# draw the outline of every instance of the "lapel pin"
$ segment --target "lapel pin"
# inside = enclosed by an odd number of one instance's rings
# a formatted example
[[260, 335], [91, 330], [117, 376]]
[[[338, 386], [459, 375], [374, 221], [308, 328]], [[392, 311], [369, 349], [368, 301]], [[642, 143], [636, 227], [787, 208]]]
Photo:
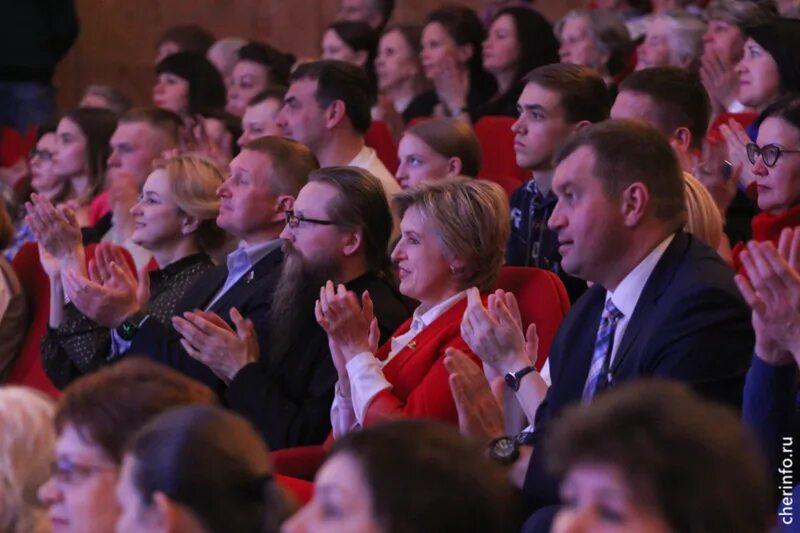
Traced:
[[407, 347], [411, 350], [415, 350], [417, 345], [416, 342], [417, 341], [411, 340], [407, 345]]
[[253, 281], [254, 277], [254, 272], [252, 269], [248, 274], [246, 279], [246, 283], [248, 283], [248, 284]]

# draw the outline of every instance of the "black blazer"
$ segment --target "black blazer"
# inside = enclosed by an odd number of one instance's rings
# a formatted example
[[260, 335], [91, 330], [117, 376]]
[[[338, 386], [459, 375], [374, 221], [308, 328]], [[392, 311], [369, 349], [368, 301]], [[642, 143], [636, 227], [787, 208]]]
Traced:
[[[279, 247], [269, 253], [254, 265], [250, 272], [241, 277], [209, 310], [218, 314], [233, 328], [229, 313], [230, 307], [236, 307], [243, 316], [252, 320], [256, 330], [260, 346], [266, 346], [267, 319], [272, 300], [272, 294], [276, 283], [280, 275], [283, 253]], [[134, 337], [132, 345], [126, 353], [143, 355], [167, 365], [206, 384], [221, 394], [224, 390], [224, 384], [207, 366], [195, 360], [186, 353], [180, 343], [180, 336], [172, 326], [167, 327], [148, 319]], [[196, 309], [204, 309], [224, 284], [228, 273], [227, 266], [221, 265], [209, 271], [199, 278], [186, 293], [176, 308], [176, 315]]]
[[[308, 321], [302, 333], [293, 342], [287, 356], [278, 361], [271, 360], [268, 352], [258, 363], [252, 363], [240, 370], [228, 387], [226, 399], [230, 407], [250, 420], [272, 449], [318, 444], [324, 441], [331, 429], [330, 410], [334, 395], [334, 387], [338, 377], [330, 355], [326, 333], [317, 324], [313, 315], [313, 309], [309, 309]], [[392, 334], [411, 314], [402, 298], [388, 282], [374, 274], [368, 273], [344, 285], [359, 296], [367, 289], [374, 303], [374, 312], [379, 324], [382, 343], [389, 339]]]
[[[611, 367], [612, 378], [610, 387], [642, 377], [666, 378], [686, 382], [705, 397], [740, 408], [744, 381], [755, 341], [750, 319], [750, 312], [733, 281], [734, 272], [713, 250], [689, 234], [678, 232], [648, 279], [626, 329]], [[596, 285], [577, 301], [564, 320], [553, 342], [549, 356], [552, 384], [544, 401], [537, 412], [534, 439], [535, 448], [525, 481], [524, 491], [528, 501], [534, 508], [558, 502], [556, 482], [543, 469], [544, 451], [543, 438], [549, 425], [567, 405], [580, 401], [590, 365], [600, 316], [605, 303], [606, 289]]]

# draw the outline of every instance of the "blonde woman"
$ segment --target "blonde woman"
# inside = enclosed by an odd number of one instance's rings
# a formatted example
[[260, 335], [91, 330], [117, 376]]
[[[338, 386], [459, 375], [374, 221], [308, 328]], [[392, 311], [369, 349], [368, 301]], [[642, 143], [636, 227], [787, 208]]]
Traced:
[[46, 510], [38, 501], [37, 491], [48, 479], [54, 452], [55, 433], [53, 424], [54, 404], [50, 399], [35, 390], [10, 386], [0, 388], [0, 531], [7, 533], [45, 533], [50, 531]]
[[[49, 327], [42, 343], [43, 367], [55, 385], [63, 387], [80, 375], [96, 369], [126, 349], [133, 331], [146, 320], [156, 320], [167, 325], [179, 300], [196, 279], [214, 265], [210, 257], [225, 241], [225, 233], [215, 225], [220, 203], [215, 191], [223, 183], [223, 176], [213, 162], [197, 155], [184, 155], [171, 158], [159, 164], [146, 180], [138, 201], [130, 211], [136, 224], [131, 240], [152, 254], [160, 268], [149, 273], [142, 269], [137, 276], [126, 267], [126, 261], [118, 248], [105, 244], [98, 246], [88, 278], [69, 265], [60, 263], [40, 248], [42, 263], [50, 279], [51, 303]], [[62, 306], [64, 291], [71, 302]]]
[[690, 174], [684, 172], [684, 179], [687, 211], [688, 215], [685, 230], [694, 235], [714, 249], [727, 261], [731, 262], [731, 250], [727, 237], [724, 235], [722, 217], [717, 206], [710, 193], [705, 186]]

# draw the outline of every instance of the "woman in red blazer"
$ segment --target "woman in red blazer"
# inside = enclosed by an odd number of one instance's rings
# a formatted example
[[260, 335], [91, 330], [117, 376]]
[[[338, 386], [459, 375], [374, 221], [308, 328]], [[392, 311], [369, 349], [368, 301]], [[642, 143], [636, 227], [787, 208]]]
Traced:
[[465, 289], [475, 286], [484, 292], [492, 289], [503, 261], [505, 245], [509, 234], [509, 214], [507, 198], [501, 187], [493, 183], [462, 178], [449, 178], [444, 180], [423, 183], [394, 196], [394, 206], [401, 218], [401, 237], [392, 254], [392, 259], [398, 266], [401, 293], [421, 303], [410, 320], [401, 326], [384, 346], [377, 348], [377, 323], [372, 314], [372, 304], [368, 294], [361, 295], [361, 306], [358, 296], [330, 283], [322, 288], [316, 308], [317, 319], [328, 334], [331, 351], [339, 376], [331, 414], [334, 437], [382, 419], [404, 416], [436, 419], [455, 424], [458, 420], [448, 383], [448, 373], [443, 364], [446, 349], [453, 347], [471, 354], [460, 333], [461, 320], [467, 303]]

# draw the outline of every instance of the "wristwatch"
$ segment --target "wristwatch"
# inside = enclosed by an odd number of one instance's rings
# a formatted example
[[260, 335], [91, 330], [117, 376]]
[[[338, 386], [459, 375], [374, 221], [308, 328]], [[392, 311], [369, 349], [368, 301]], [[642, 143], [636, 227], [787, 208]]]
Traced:
[[150, 315], [142, 310], [140, 310], [129, 317], [119, 326], [116, 328], [116, 332], [124, 341], [132, 341], [145, 319]]
[[521, 381], [522, 378], [529, 373], [535, 371], [535, 366], [527, 366], [517, 371], [506, 373], [504, 377], [506, 385], [513, 391], [516, 392], [519, 390]]
[[510, 464], [517, 460], [519, 456], [519, 441], [515, 438], [511, 436], [503, 436], [493, 439], [489, 444], [489, 457], [494, 460], [503, 464]]

